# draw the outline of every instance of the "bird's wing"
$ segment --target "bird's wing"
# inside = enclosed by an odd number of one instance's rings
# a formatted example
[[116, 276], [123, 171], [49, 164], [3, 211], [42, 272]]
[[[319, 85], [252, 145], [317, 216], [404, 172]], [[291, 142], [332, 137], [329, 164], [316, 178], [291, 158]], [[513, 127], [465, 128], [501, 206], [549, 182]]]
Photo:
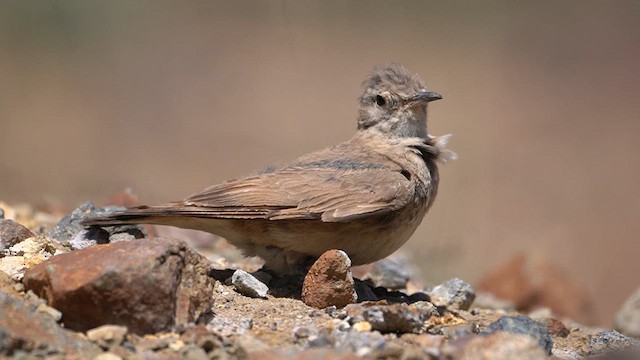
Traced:
[[235, 219], [320, 219], [327, 222], [346, 221], [375, 213], [379, 214], [389, 212], [402, 207], [409, 202], [414, 193], [415, 185], [396, 163], [368, 161], [364, 163], [343, 159], [302, 162], [274, 172], [227, 182], [213, 186], [184, 200], [181, 204], [192, 211], [194, 216]]

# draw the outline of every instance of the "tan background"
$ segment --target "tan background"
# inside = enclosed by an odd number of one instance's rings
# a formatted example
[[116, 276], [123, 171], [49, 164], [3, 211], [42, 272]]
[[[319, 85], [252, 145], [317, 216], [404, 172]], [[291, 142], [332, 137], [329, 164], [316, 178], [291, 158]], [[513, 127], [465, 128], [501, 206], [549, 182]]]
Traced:
[[256, 171], [266, 164], [284, 162], [302, 154], [349, 138], [353, 134], [359, 85], [373, 65], [397, 60], [422, 76], [430, 87], [446, 97], [431, 106], [430, 131], [435, 134], [455, 133], [451, 146], [461, 158], [443, 169], [439, 200], [408, 245], [430, 282], [457, 276], [473, 281], [490, 268], [522, 250], [550, 257], [587, 286], [597, 302], [601, 322], [607, 325], [613, 312], [640, 283], [640, 187], [640, 107], [640, 1], [537, 1], [526, 5], [503, 1], [397, 2], [393, 1], [249, 2], [230, 3], [203, 1], [178, 2], [1, 2], [0, 7], [0, 200], [37, 203], [49, 198], [73, 205], [89, 200], [97, 201], [129, 185], [148, 203], [177, 200], [210, 184]]

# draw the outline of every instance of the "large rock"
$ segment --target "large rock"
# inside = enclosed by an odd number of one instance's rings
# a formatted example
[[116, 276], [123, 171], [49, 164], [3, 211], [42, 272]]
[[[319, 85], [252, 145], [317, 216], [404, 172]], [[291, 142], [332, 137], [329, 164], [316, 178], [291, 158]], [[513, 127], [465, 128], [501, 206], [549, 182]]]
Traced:
[[28, 354], [35, 358], [52, 357], [57, 354], [61, 358], [91, 358], [101, 352], [100, 348], [72, 332], [61, 328], [54, 319], [38, 309], [37, 305], [29, 303], [0, 289], [0, 358], [13, 356], [19, 358]]
[[174, 326], [191, 322], [208, 313], [212, 305], [213, 284], [208, 276], [210, 264], [205, 258], [190, 249], [181, 241], [156, 238], [147, 240], [99, 245], [54, 257], [28, 270], [23, 281], [26, 288], [47, 300], [49, 304], [62, 312], [65, 326], [72, 329], [83, 331], [105, 324], [126, 325], [131, 332], [141, 334], [169, 330]]

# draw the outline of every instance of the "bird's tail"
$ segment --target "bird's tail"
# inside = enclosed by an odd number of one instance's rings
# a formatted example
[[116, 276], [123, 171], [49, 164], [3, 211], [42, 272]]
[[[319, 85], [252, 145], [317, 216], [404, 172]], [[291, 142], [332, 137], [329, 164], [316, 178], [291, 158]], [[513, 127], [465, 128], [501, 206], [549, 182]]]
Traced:
[[82, 221], [82, 226], [115, 226], [133, 224], [145, 224], [168, 225], [174, 223], [176, 217], [180, 217], [189, 216], [189, 210], [178, 207], [172, 204], [167, 205], [149, 206], [142, 206], [130, 208], [104, 215], [88, 218]]

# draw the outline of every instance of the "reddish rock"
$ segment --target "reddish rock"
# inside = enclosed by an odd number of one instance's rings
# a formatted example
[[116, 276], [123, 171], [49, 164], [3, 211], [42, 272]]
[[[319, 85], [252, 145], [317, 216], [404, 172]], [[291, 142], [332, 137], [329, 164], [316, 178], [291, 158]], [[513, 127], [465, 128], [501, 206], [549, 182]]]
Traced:
[[0, 222], [0, 251], [9, 248], [14, 245], [28, 238], [36, 236], [32, 231], [20, 224], [12, 220], [8, 220], [2, 219]]
[[91, 358], [101, 352], [100, 348], [72, 332], [61, 328], [53, 318], [38, 310], [38, 306], [31, 304], [0, 289], [0, 358], [10, 357], [19, 352], [27, 353], [33, 357], [23, 356], [25, 358], [43, 358], [48, 357], [52, 358], [57, 355], [61, 358], [71, 358], [76, 359]]
[[25, 287], [48, 301], [49, 305], [63, 312], [63, 321], [68, 328], [83, 331], [106, 324], [126, 325], [130, 332], [141, 334], [169, 330], [174, 326], [196, 320], [211, 309], [213, 285], [208, 275], [209, 261], [191, 250], [181, 241], [155, 238], [146, 240], [100, 245], [56, 256], [30, 269], [25, 273], [24, 282]]
[[354, 286], [354, 281], [350, 269], [351, 265], [351, 261], [345, 252], [338, 250], [329, 250], [322, 255], [313, 265], [305, 277], [302, 292], [302, 298], [306, 305], [318, 308], [325, 308], [330, 306], [343, 307], [357, 300], [357, 296]]
[[478, 290], [493, 293], [496, 297], [513, 302], [518, 310], [527, 312], [537, 307], [548, 307], [556, 314], [569, 317], [578, 321], [589, 324], [595, 320], [593, 303], [586, 289], [568, 276], [561, 268], [547, 260], [519, 255], [506, 263], [497, 267], [483, 277], [478, 286]]

